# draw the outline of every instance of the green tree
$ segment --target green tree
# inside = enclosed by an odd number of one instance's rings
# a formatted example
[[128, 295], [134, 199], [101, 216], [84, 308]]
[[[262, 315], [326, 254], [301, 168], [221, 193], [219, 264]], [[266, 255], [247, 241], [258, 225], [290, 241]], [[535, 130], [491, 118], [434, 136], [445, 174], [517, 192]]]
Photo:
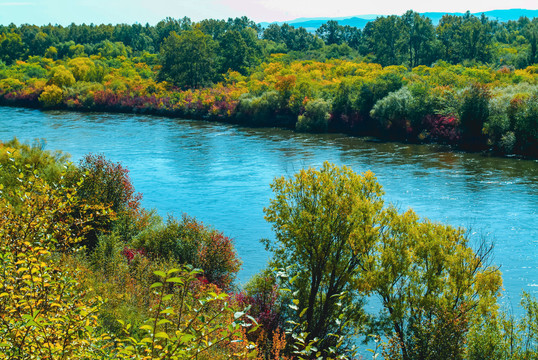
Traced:
[[162, 67], [159, 74], [160, 79], [170, 81], [179, 86], [192, 87], [196, 88], [205, 85], [213, 79], [215, 72], [215, 44], [211, 37], [197, 29], [193, 30], [184, 31], [179, 35], [173, 31], [164, 41], [161, 48], [161, 63]]
[[470, 246], [470, 242], [465, 230], [421, 219], [411, 210], [400, 214], [395, 207], [389, 206], [383, 213], [379, 228], [378, 240], [364, 269], [363, 278], [368, 293], [377, 295], [380, 299], [384, 310], [381, 314], [381, 323], [390, 324], [385, 331], [386, 336], [392, 336], [396, 346], [393, 352], [404, 360], [413, 359], [461, 359], [464, 352], [465, 336], [468, 329], [468, 323], [486, 314], [490, 314], [496, 310], [496, 300], [500, 293], [502, 281], [500, 273], [496, 267], [487, 266], [493, 248], [485, 242], [480, 243], [476, 252]]
[[296, 278], [291, 289], [295, 294], [295, 312], [289, 317], [296, 322], [302, 322], [302, 315], [306, 324], [307, 341], [319, 339], [318, 349], [325, 354], [340, 341], [339, 337], [354, 332], [365, 320], [358, 291], [358, 276], [366, 255], [375, 242], [375, 225], [383, 206], [382, 191], [373, 174], [369, 171], [360, 176], [345, 166], [341, 168], [325, 162], [320, 170], [312, 169], [302, 170], [289, 180], [283, 177], [275, 179], [271, 186], [275, 195], [265, 213], [265, 219], [271, 223], [276, 236], [276, 241], [265, 240], [266, 248], [273, 252], [272, 265], [281, 268], [288, 268], [289, 275]]
[[488, 62], [491, 58], [493, 37], [491, 25], [485, 16], [478, 18], [467, 12], [464, 16], [444, 15], [441, 19], [436, 29], [441, 45], [443, 59], [452, 63], [463, 62], [464, 60], [473, 61]]
[[252, 61], [252, 54], [249, 48], [239, 32], [234, 30], [230, 30], [223, 35], [220, 41], [221, 70], [222, 73], [226, 73], [228, 70], [237, 71], [243, 74], [245, 74]]
[[343, 27], [339, 25], [337, 21], [330, 20], [320, 26], [316, 31], [316, 35], [325, 41], [326, 45], [339, 44], [343, 41]]
[[13, 33], [8, 33], [6, 34], [0, 34], [0, 60], [6, 63], [6, 64], [10, 64], [16, 60], [21, 59], [26, 53], [26, 48], [19, 34]]
[[495, 314], [502, 283], [500, 272], [488, 262], [493, 247], [482, 240], [474, 251], [465, 230], [421, 219], [411, 210], [401, 213], [393, 206], [384, 207], [383, 192], [371, 171], [359, 176], [348, 168], [324, 163], [321, 169], [302, 170], [290, 179], [278, 178], [271, 185], [276, 196], [265, 210], [266, 220], [272, 223], [276, 237], [275, 241], [265, 240], [266, 248], [273, 252], [272, 266], [286, 268], [289, 275], [293, 297], [292, 313], [288, 315], [293, 323], [303, 324], [302, 332], [307, 336], [302, 340], [305, 345], [314, 341], [321, 354], [327, 356], [341, 340], [344, 344], [346, 335], [365, 325], [360, 296], [377, 295], [383, 304], [377, 323], [394, 345], [389, 349], [390, 358], [415, 359], [461, 359], [464, 353], [466, 335], [470, 325], [484, 316]]
[[408, 11], [402, 16], [403, 38], [402, 44], [403, 50], [402, 52], [407, 52], [408, 56], [409, 66], [412, 68], [421, 65], [430, 65], [433, 59], [432, 55], [435, 30], [430, 19], [417, 13], [412, 11]]
[[400, 17], [393, 15], [385, 17], [380, 17], [373, 21], [367, 23], [363, 32], [365, 44], [365, 49], [363, 50], [374, 55], [377, 62], [384, 66], [399, 64], [403, 63], [403, 56], [399, 50], [401, 39], [402, 21]]

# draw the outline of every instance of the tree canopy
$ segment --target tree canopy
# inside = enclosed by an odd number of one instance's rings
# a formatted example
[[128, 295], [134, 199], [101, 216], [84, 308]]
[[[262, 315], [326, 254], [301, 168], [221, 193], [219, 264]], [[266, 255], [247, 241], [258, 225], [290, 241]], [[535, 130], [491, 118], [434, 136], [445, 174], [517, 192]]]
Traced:
[[[500, 272], [495, 268], [487, 265], [491, 248], [482, 243], [476, 251], [472, 249], [465, 231], [419, 218], [413, 211], [400, 212], [393, 206], [384, 206], [383, 192], [373, 173], [369, 172], [359, 175], [345, 166], [339, 167], [325, 162], [319, 170], [312, 168], [300, 171], [291, 178], [278, 178], [270, 185], [276, 195], [264, 211], [275, 232], [276, 241], [265, 240], [267, 248], [274, 254], [270, 265], [285, 269], [293, 280], [290, 286], [294, 297], [290, 319], [295, 323], [303, 323], [307, 341], [317, 341], [316, 346], [322, 355], [346, 350], [337, 348], [346, 335], [363, 331], [368, 323], [363, 307], [363, 296], [376, 294], [381, 300], [383, 310], [377, 320], [381, 325], [382, 333], [390, 338], [394, 335], [395, 354], [401, 354], [404, 360], [421, 359], [429, 351], [440, 359], [452, 359], [463, 350], [467, 323], [477, 314], [495, 313], [501, 284]], [[444, 350], [443, 343], [451, 332], [455, 343]], [[446, 333], [439, 335], [432, 331], [432, 325], [436, 330], [453, 326]]]

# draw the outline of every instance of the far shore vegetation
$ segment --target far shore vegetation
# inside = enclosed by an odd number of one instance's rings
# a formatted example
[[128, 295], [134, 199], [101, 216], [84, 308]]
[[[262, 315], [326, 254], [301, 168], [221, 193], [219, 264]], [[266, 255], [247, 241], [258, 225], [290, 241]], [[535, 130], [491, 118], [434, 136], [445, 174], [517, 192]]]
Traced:
[[209, 19], [196, 23], [187, 18], [177, 19], [168, 18], [153, 26], [140, 24], [47, 26], [21, 25], [0, 25], [0, 104], [6, 105], [84, 111], [132, 112], [233, 122], [250, 126], [274, 126], [291, 128], [303, 132], [340, 132], [357, 135], [369, 135], [400, 141], [446, 143], [463, 149], [485, 151], [502, 155], [514, 154], [534, 158], [538, 157], [538, 19], [521, 18], [516, 21], [500, 22], [468, 14], [462, 16], [444, 15], [435, 27], [431, 20], [412, 11], [400, 16], [379, 17], [360, 29], [328, 21], [313, 33], [288, 25], [272, 24], [264, 28], [245, 17], [226, 21]]

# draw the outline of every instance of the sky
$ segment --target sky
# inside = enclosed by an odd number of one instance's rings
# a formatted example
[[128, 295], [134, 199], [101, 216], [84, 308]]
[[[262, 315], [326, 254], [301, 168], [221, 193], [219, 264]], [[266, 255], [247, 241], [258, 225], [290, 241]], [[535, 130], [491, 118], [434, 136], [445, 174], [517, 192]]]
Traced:
[[393, 14], [400, 15], [410, 9], [419, 12], [477, 12], [500, 9], [515, 8], [537, 9], [538, 4], [537, 0], [483, 0], [479, 1], [461, 0], [442, 1], [422, 0], [311, 0], [0, 0], [0, 24], [6, 25], [13, 22], [18, 25], [25, 23], [43, 25], [48, 23], [66, 25], [73, 22], [78, 24], [123, 23], [149, 23], [153, 25], [166, 17], [179, 18], [186, 16], [195, 21], [209, 18], [218, 19], [225, 19], [232, 17], [246, 16], [257, 22], [285, 21], [303, 17], [344, 17], [369, 14], [388, 15]]

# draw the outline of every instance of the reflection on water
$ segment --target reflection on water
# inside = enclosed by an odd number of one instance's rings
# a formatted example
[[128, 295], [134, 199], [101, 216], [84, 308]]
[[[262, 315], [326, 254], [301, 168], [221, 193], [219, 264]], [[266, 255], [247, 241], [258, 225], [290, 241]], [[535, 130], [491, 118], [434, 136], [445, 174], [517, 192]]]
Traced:
[[161, 214], [172, 213], [179, 217], [183, 211], [196, 217], [235, 238], [237, 250], [244, 263], [239, 277], [242, 283], [266, 264], [268, 256], [259, 242], [259, 238], [272, 237], [270, 226], [263, 220], [263, 207], [267, 205], [271, 196], [269, 185], [275, 176], [291, 175], [301, 168], [321, 165], [325, 160], [347, 165], [359, 172], [373, 170], [386, 192], [386, 199], [405, 209], [412, 206], [420, 215], [459, 226], [472, 227], [474, 233], [495, 241], [495, 263], [501, 266], [507, 296], [516, 307], [522, 290], [538, 294], [538, 162], [490, 157], [453, 151], [441, 145], [420, 146], [397, 143], [379, 142], [372, 139], [351, 137], [339, 134], [317, 135], [297, 134], [287, 130], [242, 128], [224, 124], [124, 114], [89, 114], [39, 111], [13, 108], [0, 108], [0, 139], [7, 140], [15, 136], [24, 141], [45, 137], [48, 149], [61, 149], [72, 154], [75, 161], [88, 152], [103, 153], [113, 161], [120, 161], [129, 168], [136, 189], [144, 194], [144, 206], [158, 209]]

